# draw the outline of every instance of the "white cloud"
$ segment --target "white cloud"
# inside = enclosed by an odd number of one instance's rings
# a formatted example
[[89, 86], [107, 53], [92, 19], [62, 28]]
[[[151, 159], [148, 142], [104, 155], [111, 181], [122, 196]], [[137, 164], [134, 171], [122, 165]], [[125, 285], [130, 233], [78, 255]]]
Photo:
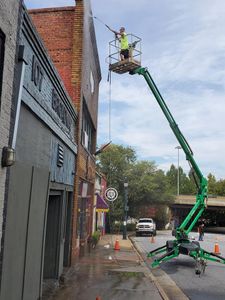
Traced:
[[[136, 34], [139, 29], [143, 38], [144, 60], [143, 66], [149, 66], [150, 72], [181, 130], [189, 142], [194, 151], [196, 160], [200, 168], [206, 176], [210, 171], [218, 177], [225, 177], [223, 154], [225, 150], [225, 107], [224, 102], [225, 78], [224, 74], [225, 60], [225, 37], [222, 29], [225, 24], [224, 14], [225, 10], [225, 3], [217, 0], [212, 7], [211, 1], [192, 1], [180, 3], [173, 0], [167, 15], [165, 9], [159, 10], [162, 3], [167, 5], [168, 1], [161, 1], [152, 5], [150, 17], [157, 11], [157, 18], [148, 19], [149, 9], [142, 6], [142, 16], [146, 23], [141, 29], [136, 21]], [[137, 150], [140, 158], [156, 159], [156, 163], [164, 169], [169, 167], [172, 163], [176, 163], [176, 153], [174, 148], [177, 144], [170, 128], [143, 80], [137, 78], [133, 81], [127, 77], [122, 78], [123, 75], [114, 75], [118, 77], [113, 81], [112, 89], [113, 101], [119, 102], [119, 110], [114, 109], [112, 130], [114, 141], [131, 145]], [[186, 171], [185, 155], [181, 161], [182, 166]], [[98, 135], [101, 139], [101, 129]], [[102, 91], [104, 95], [104, 82]], [[99, 119], [101, 125], [101, 115]]]

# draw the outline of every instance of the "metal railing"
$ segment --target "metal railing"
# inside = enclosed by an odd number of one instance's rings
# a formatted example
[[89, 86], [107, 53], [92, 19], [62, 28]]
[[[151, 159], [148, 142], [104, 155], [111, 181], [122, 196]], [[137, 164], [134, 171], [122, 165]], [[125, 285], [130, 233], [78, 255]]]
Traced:
[[[129, 45], [129, 58], [138, 61], [141, 65], [141, 54], [142, 56], [141, 47], [141, 38], [140, 38], [133, 34], [127, 34], [128, 41]], [[120, 55], [121, 50], [120, 43], [120, 39], [118, 38], [115, 39], [109, 42], [109, 55], [106, 59], [106, 62], [110, 65], [118, 62], [121, 60]]]

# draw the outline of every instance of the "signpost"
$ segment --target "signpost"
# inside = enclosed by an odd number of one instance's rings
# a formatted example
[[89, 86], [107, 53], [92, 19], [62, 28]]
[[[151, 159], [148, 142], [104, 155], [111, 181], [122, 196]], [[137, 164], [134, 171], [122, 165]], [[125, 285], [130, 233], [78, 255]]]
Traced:
[[118, 196], [118, 193], [116, 189], [114, 188], [109, 188], [107, 189], [106, 189], [105, 193], [105, 197], [107, 200], [112, 202], [116, 200]]

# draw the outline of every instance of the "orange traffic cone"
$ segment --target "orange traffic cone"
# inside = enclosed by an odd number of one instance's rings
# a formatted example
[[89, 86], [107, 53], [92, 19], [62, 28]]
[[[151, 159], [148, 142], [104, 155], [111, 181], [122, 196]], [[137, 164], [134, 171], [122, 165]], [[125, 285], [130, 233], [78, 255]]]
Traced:
[[214, 254], [220, 254], [219, 246], [220, 245], [216, 242], [214, 246]]
[[152, 235], [151, 239], [151, 243], [155, 243], [155, 239], [153, 235]]
[[120, 250], [119, 240], [117, 239], [116, 239], [114, 247], [114, 250]]

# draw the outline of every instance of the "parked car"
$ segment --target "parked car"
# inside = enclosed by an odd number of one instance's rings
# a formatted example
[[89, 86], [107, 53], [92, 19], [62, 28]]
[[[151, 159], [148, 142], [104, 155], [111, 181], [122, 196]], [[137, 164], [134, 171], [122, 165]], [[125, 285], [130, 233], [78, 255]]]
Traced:
[[156, 225], [153, 219], [151, 218], [140, 218], [137, 223], [136, 226], [136, 236], [138, 236], [146, 234], [146, 235], [149, 234], [155, 236], [156, 236]]

